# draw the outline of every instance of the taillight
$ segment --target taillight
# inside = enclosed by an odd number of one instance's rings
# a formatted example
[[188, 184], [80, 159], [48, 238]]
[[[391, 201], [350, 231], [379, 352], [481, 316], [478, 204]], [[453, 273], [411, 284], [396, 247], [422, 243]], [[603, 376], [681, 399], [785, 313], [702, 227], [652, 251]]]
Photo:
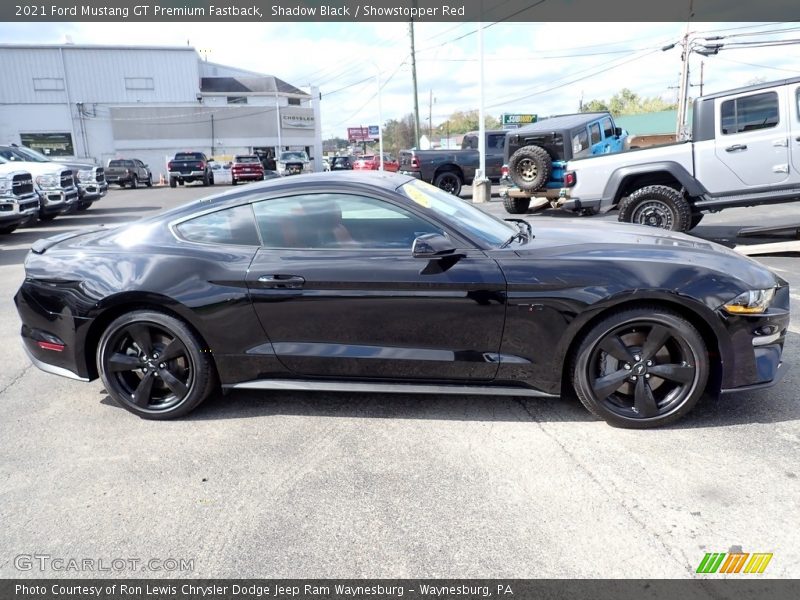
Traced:
[[509, 173], [509, 169], [508, 165], [503, 165], [501, 168], [501, 176], [504, 177], [508, 177]]
[[198, 168], [201, 169], [205, 169], [206, 165], [204, 162], [200, 161], [198, 165]]
[[42, 341], [38, 341], [37, 344], [41, 349], [59, 352], [62, 352], [64, 349], [64, 345], [55, 343]]
[[419, 169], [420, 167], [419, 159], [416, 156], [412, 157], [410, 162], [411, 168]]
[[173, 162], [171, 161], [169, 161], [167, 167], [168, 165], [168, 169], [173, 169]]
[[577, 180], [576, 173], [573, 171], [569, 171], [564, 174], [563, 181], [565, 187], [571, 187], [575, 185]]

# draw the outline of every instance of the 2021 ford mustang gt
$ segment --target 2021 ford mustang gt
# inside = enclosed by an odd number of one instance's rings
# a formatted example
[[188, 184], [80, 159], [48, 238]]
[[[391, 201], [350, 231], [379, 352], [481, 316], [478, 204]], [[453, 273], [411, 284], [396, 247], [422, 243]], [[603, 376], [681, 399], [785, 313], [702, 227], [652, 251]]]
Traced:
[[378, 173], [326, 173], [266, 181], [200, 200], [121, 228], [71, 233], [35, 242], [25, 262], [26, 278], [15, 298], [22, 323], [22, 340], [31, 360], [45, 371], [87, 381], [100, 377], [110, 395], [129, 411], [146, 418], [162, 419], [185, 415], [217, 388], [284, 389], [554, 396], [573, 390], [587, 409], [614, 425], [643, 428], [669, 423], [686, 414], [704, 392], [716, 394], [771, 385], [780, 378], [782, 349], [789, 320], [789, 290], [786, 282], [761, 265], [721, 246], [679, 234], [630, 225], [559, 221], [531, 230], [527, 223], [501, 221], [459, 199], [407, 176]]

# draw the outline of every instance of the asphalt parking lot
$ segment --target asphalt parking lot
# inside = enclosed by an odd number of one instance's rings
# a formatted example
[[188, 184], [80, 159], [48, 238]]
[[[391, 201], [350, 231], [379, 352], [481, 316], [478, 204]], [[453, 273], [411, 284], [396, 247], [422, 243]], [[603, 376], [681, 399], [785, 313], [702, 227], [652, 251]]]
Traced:
[[[691, 577], [706, 552], [772, 552], [775, 556], [762, 577], [800, 577], [799, 478], [800, 434], [800, 256], [759, 259], [793, 284], [794, 315], [784, 356], [793, 369], [774, 389], [703, 401], [690, 416], [672, 427], [650, 431], [613, 430], [572, 401], [474, 397], [397, 396], [336, 393], [235, 392], [216, 396], [186, 418], [169, 422], [143, 421], [113, 404], [98, 381], [87, 384], [44, 374], [29, 364], [18, 341], [19, 323], [12, 298], [23, 277], [22, 261], [31, 243], [41, 237], [84, 226], [117, 225], [206, 194], [206, 187], [113, 190], [87, 212], [16, 232], [0, 240], [0, 396], [0, 577], [110, 576], [92, 571], [40, 570], [36, 560], [29, 571], [17, 556], [36, 554], [65, 559], [191, 560], [192, 569], [122, 569], [123, 575], [219, 577]], [[800, 221], [800, 205], [734, 209], [707, 216], [695, 234], [732, 244], [739, 226]], [[534, 229], [566, 215], [550, 211], [530, 216]], [[494, 200], [485, 209], [503, 216], [502, 204]]]

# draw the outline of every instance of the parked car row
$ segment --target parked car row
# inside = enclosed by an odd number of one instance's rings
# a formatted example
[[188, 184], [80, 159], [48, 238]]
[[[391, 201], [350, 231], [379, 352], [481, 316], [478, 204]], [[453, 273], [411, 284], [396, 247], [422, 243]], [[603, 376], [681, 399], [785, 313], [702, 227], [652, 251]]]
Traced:
[[106, 194], [108, 188], [103, 167], [83, 163], [54, 161], [32, 149], [12, 144], [0, 147], [0, 216], [0, 234], [9, 234], [20, 226], [33, 223], [38, 220], [49, 221], [64, 213], [85, 210]]

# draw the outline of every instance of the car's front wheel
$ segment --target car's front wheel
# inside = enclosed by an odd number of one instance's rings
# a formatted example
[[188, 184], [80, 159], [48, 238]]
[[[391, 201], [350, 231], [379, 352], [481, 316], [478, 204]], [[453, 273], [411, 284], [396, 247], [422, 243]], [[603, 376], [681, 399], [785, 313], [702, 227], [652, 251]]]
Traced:
[[611, 314], [596, 325], [586, 334], [573, 355], [571, 378], [577, 396], [588, 410], [614, 426], [632, 428], [651, 428], [674, 422], [690, 411], [703, 393], [709, 375], [708, 356], [704, 341], [693, 325], [680, 315], [664, 308], [654, 306], [624, 310]]
[[144, 418], [161, 420], [182, 416], [194, 409], [208, 397], [214, 387], [214, 371], [210, 355], [201, 342], [185, 323], [171, 316], [159, 312], [139, 310], [122, 316], [113, 321], [102, 334], [98, 347], [97, 358], [98, 371], [109, 395], [124, 408]]

